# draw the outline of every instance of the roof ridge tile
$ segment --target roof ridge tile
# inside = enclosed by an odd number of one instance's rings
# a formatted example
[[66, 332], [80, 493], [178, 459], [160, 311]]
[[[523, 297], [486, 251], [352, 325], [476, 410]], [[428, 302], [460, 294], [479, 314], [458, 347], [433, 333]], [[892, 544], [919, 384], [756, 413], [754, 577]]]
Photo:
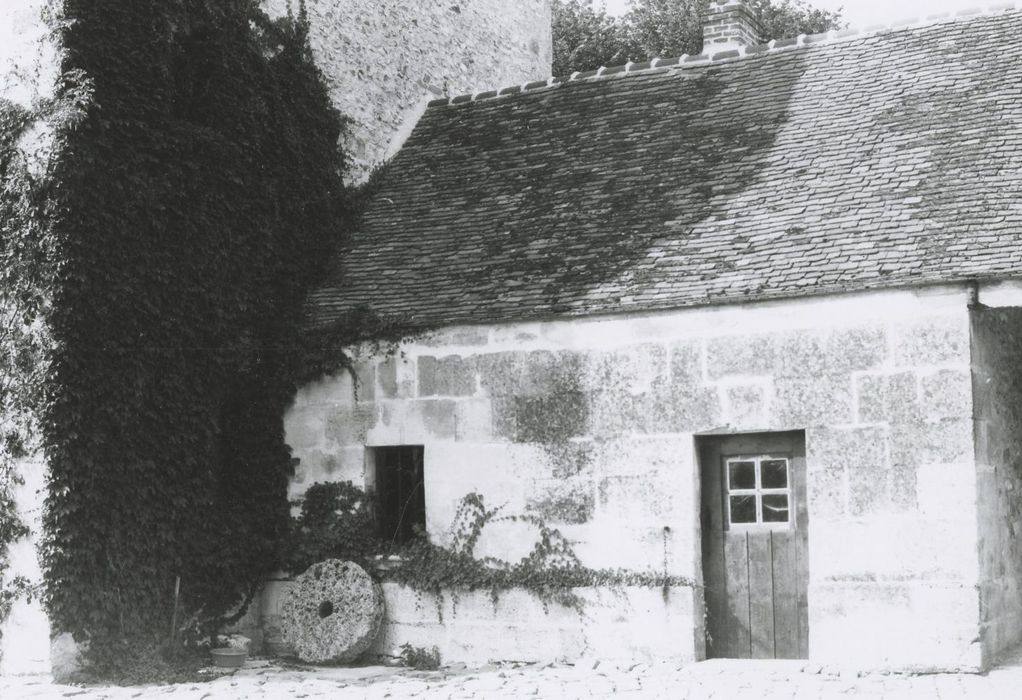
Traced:
[[1003, 13], [1022, 11], [1018, 2], [1001, 2], [991, 5], [935, 14], [923, 17], [901, 19], [887, 24], [872, 25], [864, 28], [852, 28], [771, 40], [767, 42], [711, 54], [687, 55], [666, 58], [656, 57], [647, 62], [637, 63], [629, 61], [625, 64], [572, 73], [567, 76], [555, 76], [518, 85], [432, 100], [426, 104], [429, 108], [498, 98], [525, 92], [532, 92], [571, 83], [621, 77], [673, 68], [682, 70], [715, 63], [728, 63], [803, 48], [825, 46], [885, 35], [895, 31], [923, 28], [947, 22], [968, 21]]

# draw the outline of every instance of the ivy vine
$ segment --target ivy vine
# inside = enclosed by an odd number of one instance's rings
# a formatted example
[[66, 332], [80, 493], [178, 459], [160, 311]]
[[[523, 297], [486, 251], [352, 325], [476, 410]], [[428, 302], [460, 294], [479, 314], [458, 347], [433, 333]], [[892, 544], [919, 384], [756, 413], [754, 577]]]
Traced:
[[44, 399], [43, 386], [51, 343], [45, 320], [55, 267], [49, 206], [55, 161], [53, 143], [45, 136], [51, 129], [72, 127], [80, 118], [81, 91], [69, 89], [58, 99], [45, 99], [37, 95], [29, 107], [0, 99], [0, 624], [5, 620], [16, 598], [34, 596], [38, 583], [9, 574], [9, 554], [12, 543], [30, 534], [27, 525], [19, 518], [14, 497], [15, 490], [22, 482], [20, 471], [26, 459], [39, 450], [39, 413]]
[[[373, 498], [348, 482], [312, 484], [308, 491], [301, 515], [293, 520], [292, 550], [298, 553], [289, 572], [298, 574], [314, 562], [329, 558], [348, 558], [364, 565], [368, 562], [370, 571], [383, 580], [394, 581], [435, 596], [438, 615], [442, 620], [443, 600], [449, 595], [456, 606], [459, 592], [482, 590], [488, 592], [495, 606], [501, 593], [513, 589], [525, 589], [536, 595], [545, 608], [554, 603], [583, 613], [584, 602], [573, 589], [583, 587], [607, 587], [640, 586], [666, 589], [693, 586], [693, 579], [661, 572], [590, 568], [582, 564], [571, 544], [560, 531], [532, 515], [505, 514], [502, 507], [487, 507], [483, 497], [476, 493], [466, 494], [459, 503], [451, 528], [451, 546], [444, 547], [431, 543], [425, 535], [397, 548], [374, 536], [371, 512]], [[532, 551], [518, 563], [510, 563], [491, 557], [476, 558], [474, 551], [485, 526], [501, 522], [527, 522], [536, 528], [537, 537]]]
[[347, 158], [338, 146], [345, 127], [310, 56], [305, 12], [272, 21], [254, 0], [132, 0], [63, 0], [56, 20], [62, 60], [58, 99], [78, 106], [79, 118], [56, 124], [57, 148], [40, 220], [47, 230], [53, 274], [47, 282], [45, 400], [41, 409], [41, 440], [50, 471], [43, 552], [46, 599], [53, 629], [88, 641], [93, 665], [103, 669], [126, 645], [156, 644], [166, 637], [174, 609], [195, 635], [211, 634], [240, 617], [266, 574], [280, 567], [281, 543], [289, 531], [287, 484], [294, 467], [283, 434], [283, 415], [303, 377], [344, 360], [323, 344], [352, 334], [336, 328], [310, 338], [301, 332], [302, 303], [359, 209], [343, 182]]

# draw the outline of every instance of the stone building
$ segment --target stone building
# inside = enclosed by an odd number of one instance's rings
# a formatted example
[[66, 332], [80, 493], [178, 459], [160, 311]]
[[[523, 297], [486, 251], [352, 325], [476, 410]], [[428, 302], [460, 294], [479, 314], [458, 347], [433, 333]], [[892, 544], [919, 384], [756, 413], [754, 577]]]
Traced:
[[[313, 52], [336, 106], [350, 121], [347, 148], [352, 158], [351, 178], [358, 182], [398, 150], [430, 100], [441, 94], [460, 94], [548, 77], [552, 58], [549, 0], [420, 0], [306, 0]], [[282, 16], [299, 5], [291, 0], [263, 0], [264, 9], [272, 16]]]
[[[352, 347], [356, 368], [302, 388], [286, 418], [289, 442], [300, 461], [292, 495], [318, 481], [347, 480], [370, 487], [407, 468], [423, 479], [416, 515], [433, 540], [445, 544], [456, 504], [467, 492], [557, 526], [587, 566], [661, 572], [691, 578], [697, 585], [670, 589], [582, 590], [593, 604], [585, 620], [515, 592], [496, 602], [467, 595], [443, 614], [399, 586], [387, 584], [388, 620], [377, 650], [390, 653], [401, 644], [438, 645], [444, 660], [546, 660], [581, 656], [788, 657], [882, 669], [977, 670], [988, 666], [1022, 637], [1022, 345], [1022, 57], [1013, 47], [1022, 30], [1022, 11], [1003, 9], [864, 33], [849, 31], [753, 45], [747, 12], [707, 25], [725, 51], [624, 66], [432, 101], [397, 154], [349, 247], [338, 257], [331, 279], [309, 298], [309, 328], [328, 326], [359, 306], [415, 328], [396, 348]], [[507, 524], [485, 531], [475, 553], [515, 562], [531, 548], [529, 527]], [[269, 585], [257, 615], [271, 646], [281, 582]], [[728, 12], [741, 2], [713, 2], [713, 10]]]
[[[357, 183], [398, 149], [430, 101], [439, 95], [469, 92], [493, 85], [521, 83], [549, 76], [552, 50], [549, 0], [519, 0], [513, 4], [498, 0], [417, 0], [411, 3], [394, 0], [305, 0], [312, 50], [336, 107], [348, 120], [348, 151], [352, 157], [350, 178]], [[53, 97], [63, 53], [50, 22], [59, 0], [5, 0], [0, 3], [0, 98], [27, 107]], [[18, 600], [0, 632], [0, 674], [44, 671], [63, 653], [58, 647], [51, 654], [47, 620], [38, 601]], [[34, 461], [22, 466], [26, 481], [16, 492], [22, 519], [40, 533], [45, 466]], [[42, 579], [34, 542], [25, 537], [14, 545], [7, 577], [24, 576], [33, 581]], [[40, 125], [18, 146], [34, 165], [44, 163], [54, 146], [50, 130]], [[299, 11], [300, 3], [289, 0], [263, 0], [261, 5], [272, 18]], [[72, 659], [76, 648], [69, 644], [65, 650]]]

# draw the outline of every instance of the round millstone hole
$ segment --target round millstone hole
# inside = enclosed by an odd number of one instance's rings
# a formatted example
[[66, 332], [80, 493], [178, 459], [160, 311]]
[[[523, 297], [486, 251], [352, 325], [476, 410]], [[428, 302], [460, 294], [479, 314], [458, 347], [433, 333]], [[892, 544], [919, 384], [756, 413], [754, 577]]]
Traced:
[[354, 563], [333, 559], [313, 565], [296, 579], [284, 599], [281, 612], [281, 630], [284, 642], [303, 661], [310, 663], [341, 663], [353, 661], [371, 646], [380, 629], [384, 611], [382, 590], [366, 571]]

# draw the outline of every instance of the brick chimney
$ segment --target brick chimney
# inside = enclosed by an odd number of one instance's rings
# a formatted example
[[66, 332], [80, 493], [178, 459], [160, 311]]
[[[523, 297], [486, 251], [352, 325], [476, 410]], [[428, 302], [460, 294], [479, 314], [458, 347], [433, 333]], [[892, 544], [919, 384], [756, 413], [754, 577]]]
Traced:
[[756, 13], [745, 0], [709, 0], [709, 6], [704, 16], [703, 29], [703, 54], [709, 54], [736, 49], [740, 47], [758, 44], [762, 39], [762, 30]]

